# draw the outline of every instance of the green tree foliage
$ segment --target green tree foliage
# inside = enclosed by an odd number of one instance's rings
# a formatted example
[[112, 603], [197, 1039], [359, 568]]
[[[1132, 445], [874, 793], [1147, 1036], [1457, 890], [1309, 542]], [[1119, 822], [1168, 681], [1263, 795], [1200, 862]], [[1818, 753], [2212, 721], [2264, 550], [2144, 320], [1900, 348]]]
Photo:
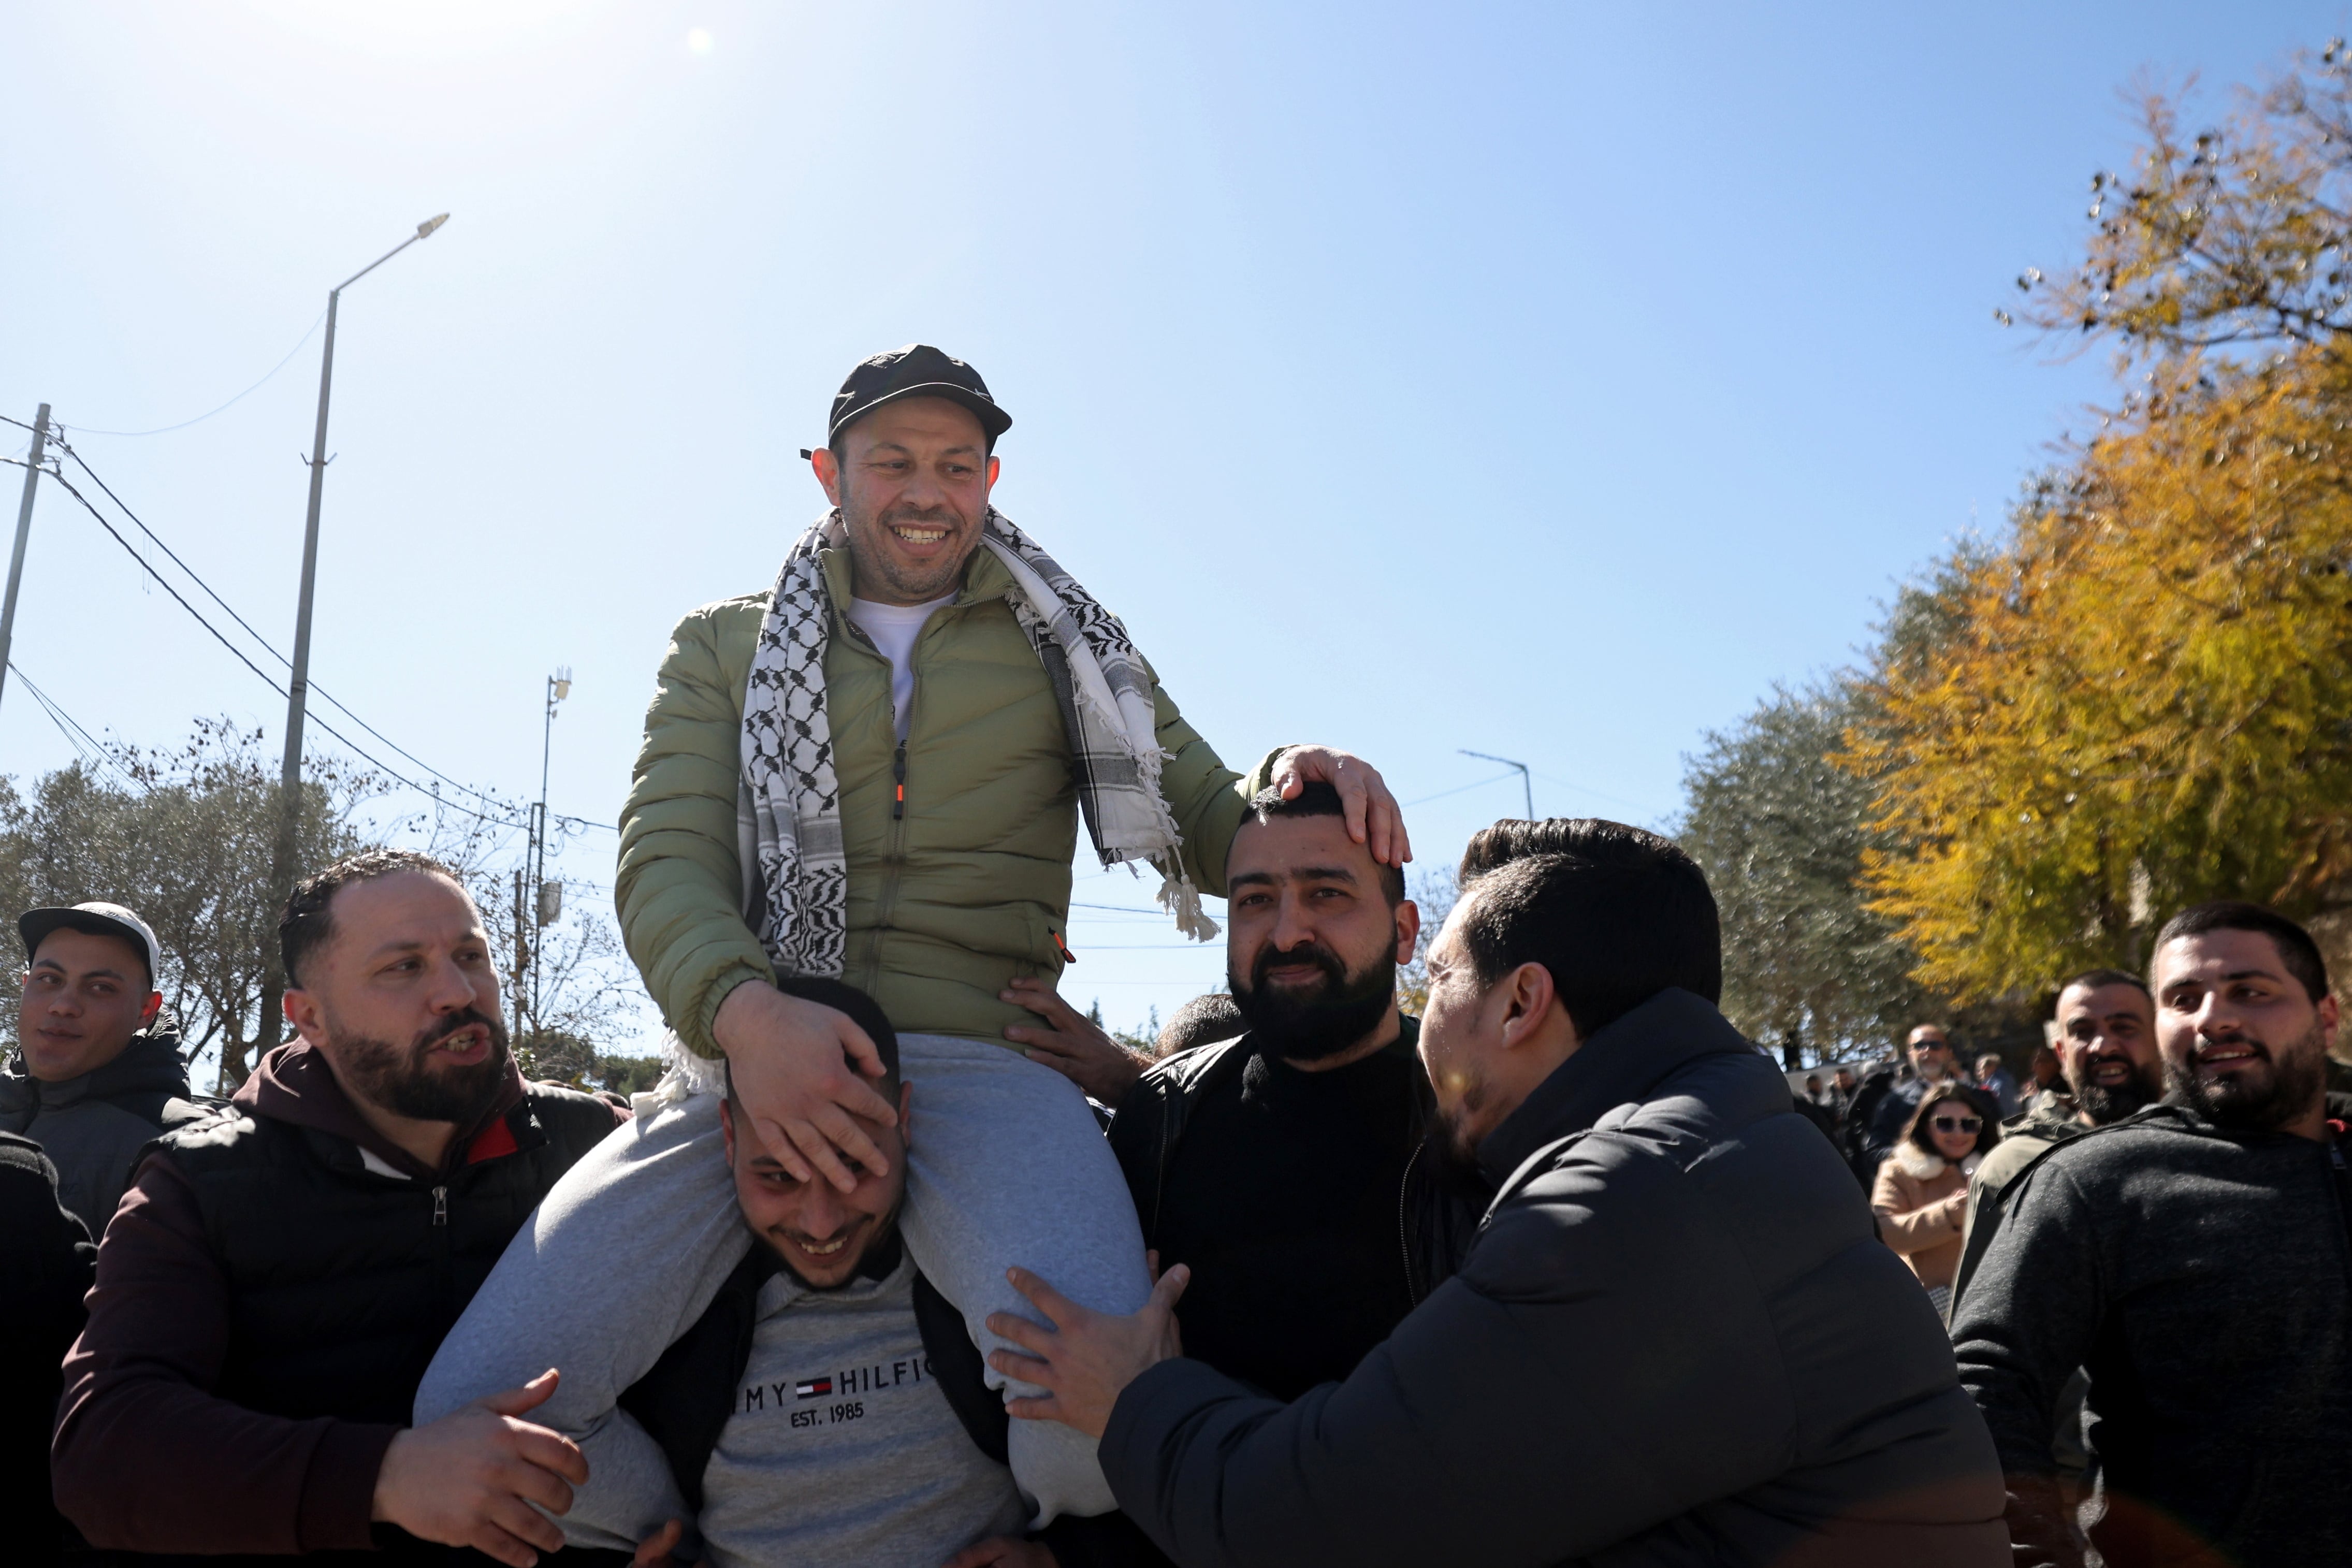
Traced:
[[1703, 751], [1685, 761], [1685, 809], [1675, 836], [1706, 870], [1722, 918], [1725, 955], [1724, 1011], [1748, 1036], [1777, 1049], [1793, 1038], [1810, 1060], [1833, 1056], [1847, 1043], [1883, 1044], [1918, 1016], [1927, 999], [1908, 974], [1918, 956], [1895, 937], [1891, 921], [1867, 909], [1856, 881], [1871, 844], [1871, 787], [1828, 760], [1857, 717], [1855, 692], [1832, 682], [1800, 690], [1778, 689], [1733, 729], [1707, 734]]

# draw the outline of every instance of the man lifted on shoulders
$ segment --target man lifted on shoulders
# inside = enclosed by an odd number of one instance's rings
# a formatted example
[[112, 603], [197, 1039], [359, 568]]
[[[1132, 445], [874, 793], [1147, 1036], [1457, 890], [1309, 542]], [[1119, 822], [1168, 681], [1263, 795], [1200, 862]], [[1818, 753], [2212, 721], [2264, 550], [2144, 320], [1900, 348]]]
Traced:
[[[1075, 1297], [1118, 1313], [1139, 1310], [1150, 1293], [1141, 1237], [1118, 1168], [1076, 1088], [1007, 1040], [1029, 1013], [1000, 995], [1016, 977], [1058, 975], [1080, 815], [1102, 863], [1150, 862], [1180, 928], [1202, 941], [1215, 934], [1198, 897], [1223, 892], [1225, 854], [1255, 789], [1328, 781], [1340, 792], [1350, 836], [1392, 867], [1410, 857], [1400, 815], [1378, 773], [1347, 753], [1310, 746], [1269, 753], [1246, 785], [1185, 722], [1117, 617], [991, 504], [997, 439], [1012, 424], [971, 365], [913, 344], [865, 361], [843, 384], [812, 468], [833, 507], [794, 542], [772, 589], [705, 606], [680, 622], [661, 668], [623, 826], [615, 899], [628, 947], [706, 1090], [726, 1060], [752, 1138], [797, 1179], [825, 1179], [844, 1192], [891, 1162], [859, 1123], [892, 1124], [871, 1039], [842, 1013], [779, 990], [779, 976], [839, 976], [872, 995], [896, 1026], [924, 1125], [910, 1159], [905, 1236], [914, 1259], [989, 1350], [988, 1313], [1028, 1309], [1004, 1282], [1008, 1265], [1045, 1258]], [[583, 1201], [562, 1225], [541, 1224], [513, 1269], [682, 1268], [714, 1292], [746, 1245], [719, 1161], [660, 1158], [693, 1119], [650, 1118], [628, 1147], [644, 1181], [677, 1184], [675, 1226], [612, 1235]], [[656, 1307], [578, 1342], [550, 1338], [530, 1352], [567, 1374], [543, 1419], [570, 1431], [646, 1371], [642, 1347], [666, 1344], [687, 1326]], [[1045, 1517], [1111, 1508], [1089, 1441], [1024, 1422], [1013, 1433], [1013, 1472]], [[426, 1396], [467, 1399], [504, 1384], [492, 1368], [522, 1352], [461, 1328], [451, 1345], [478, 1344], [481, 1365], [446, 1350]], [[600, 1176], [605, 1193], [628, 1182], [627, 1170]]]

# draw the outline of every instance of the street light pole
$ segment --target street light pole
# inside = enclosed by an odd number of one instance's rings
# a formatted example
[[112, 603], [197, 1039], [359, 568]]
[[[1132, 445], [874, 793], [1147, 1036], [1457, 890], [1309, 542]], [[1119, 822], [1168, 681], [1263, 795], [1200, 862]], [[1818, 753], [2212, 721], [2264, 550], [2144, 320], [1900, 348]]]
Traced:
[[1459, 748], [1460, 753], [1480, 759], [1497, 762], [1517, 770], [1522, 775], [1527, 820], [1533, 821], [1531, 776], [1528, 764], [1507, 758]]
[[[333, 352], [341, 292], [412, 245], [429, 237], [448, 220], [446, 213], [419, 224], [415, 234], [331, 290], [326, 318], [320, 384], [310, 472], [308, 504], [294, 643], [290, 666], [278, 830], [273, 854], [269, 907], [272, 912], [282, 910], [291, 895], [299, 851], [299, 793], [320, 511], [328, 433]], [[274, 942], [268, 952], [257, 1048], [266, 1052], [280, 1038], [280, 999], [286, 980]]]

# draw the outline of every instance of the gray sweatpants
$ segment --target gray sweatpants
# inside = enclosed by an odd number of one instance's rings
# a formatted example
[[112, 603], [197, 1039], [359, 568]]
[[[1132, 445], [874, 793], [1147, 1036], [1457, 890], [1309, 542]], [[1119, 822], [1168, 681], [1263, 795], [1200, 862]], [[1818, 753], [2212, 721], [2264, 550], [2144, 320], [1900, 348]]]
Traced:
[[[614, 1131], [559, 1182], [523, 1226], [435, 1358], [416, 1397], [419, 1425], [556, 1366], [562, 1373], [557, 1395], [527, 1417], [581, 1441], [593, 1472], [565, 1526], [583, 1544], [640, 1539], [663, 1521], [640, 1517], [669, 1496], [657, 1449], [615, 1402], [701, 1314], [750, 1244], [724, 1162], [714, 1096], [677, 1097], [681, 1085], [666, 1081], [665, 1091], [639, 1098], [639, 1120]], [[997, 1310], [1040, 1318], [1004, 1279], [1015, 1263], [1042, 1275], [1082, 1306], [1121, 1314], [1139, 1310], [1150, 1293], [1141, 1236], [1123, 1179], [1082, 1095], [1065, 1077], [1003, 1047], [938, 1035], [900, 1036], [901, 1069], [912, 1089], [902, 1230], [916, 1265], [960, 1310], [983, 1352], [1006, 1345], [983, 1324]], [[1010, 1467], [1039, 1524], [1061, 1513], [1093, 1515], [1115, 1509], [1090, 1438], [1056, 1422], [1013, 1421]], [[1009, 1397], [1040, 1392], [990, 1370], [988, 1381]]]

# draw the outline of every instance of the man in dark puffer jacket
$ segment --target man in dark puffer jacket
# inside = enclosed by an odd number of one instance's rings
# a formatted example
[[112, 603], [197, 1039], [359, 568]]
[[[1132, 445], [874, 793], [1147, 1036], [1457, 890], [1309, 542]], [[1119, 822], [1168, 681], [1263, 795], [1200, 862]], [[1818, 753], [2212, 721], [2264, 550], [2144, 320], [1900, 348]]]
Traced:
[[1782, 1079], [1716, 1011], [1721, 962], [1716, 908], [1696, 865], [1663, 838], [1594, 821], [1565, 836], [1564, 850], [1510, 862], [1471, 883], [1429, 955], [1431, 994], [1420, 1043], [1454, 1151], [1492, 1176], [1500, 1191], [1463, 1267], [1348, 1377], [1286, 1406], [1178, 1355], [1169, 1321], [1183, 1279], [1173, 1269], [1136, 1318], [1092, 1315], [1024, 1274], [1022, 1285], [1059, 1331], [1002, 1318], [991, 1325], [1031, 1352], [1005, 1369], [1052, 1391], [1014, 1409], [1098, 1433], [1104, 1469], [1123, 1509], [1185, 1568], [1475, 1563], [1492, 1568], [1570, 1563], [1995, 1567], [2008, 1559], [1999, 1467], [1932, 1309], [1902, 1263], [1875, 1241], [1870, 1215], [1832, 1148], [1793, 1113]]
[[457, 1561], [464, 1545], [523, 1568], [562, 1536], [525, 1499], [561, 1511], [584, 1471], [572, 1445], [520, 1417], [552, 1387], [552, 1374], [420, 1428], [409, 1425], [415, 1388], [435, 1350], [532, 1208], [563, 1172], [617, 1123], [614, 1110], [590, 1096], [524, 1084], [510, 1060], [479, 912], [446, 868], [421, 856], [382, 850], [344, 861], [299, 888], [279, 927], [297, 1043], [272, 1051], [221, 1115], [169, 1134], [145, 1160], [100, 1249], [88, 1326], [69, 1355], [52, 1459], [58, 1506], [97, 1548], [248, 1559], [315, 1552], [393, 1567]]

